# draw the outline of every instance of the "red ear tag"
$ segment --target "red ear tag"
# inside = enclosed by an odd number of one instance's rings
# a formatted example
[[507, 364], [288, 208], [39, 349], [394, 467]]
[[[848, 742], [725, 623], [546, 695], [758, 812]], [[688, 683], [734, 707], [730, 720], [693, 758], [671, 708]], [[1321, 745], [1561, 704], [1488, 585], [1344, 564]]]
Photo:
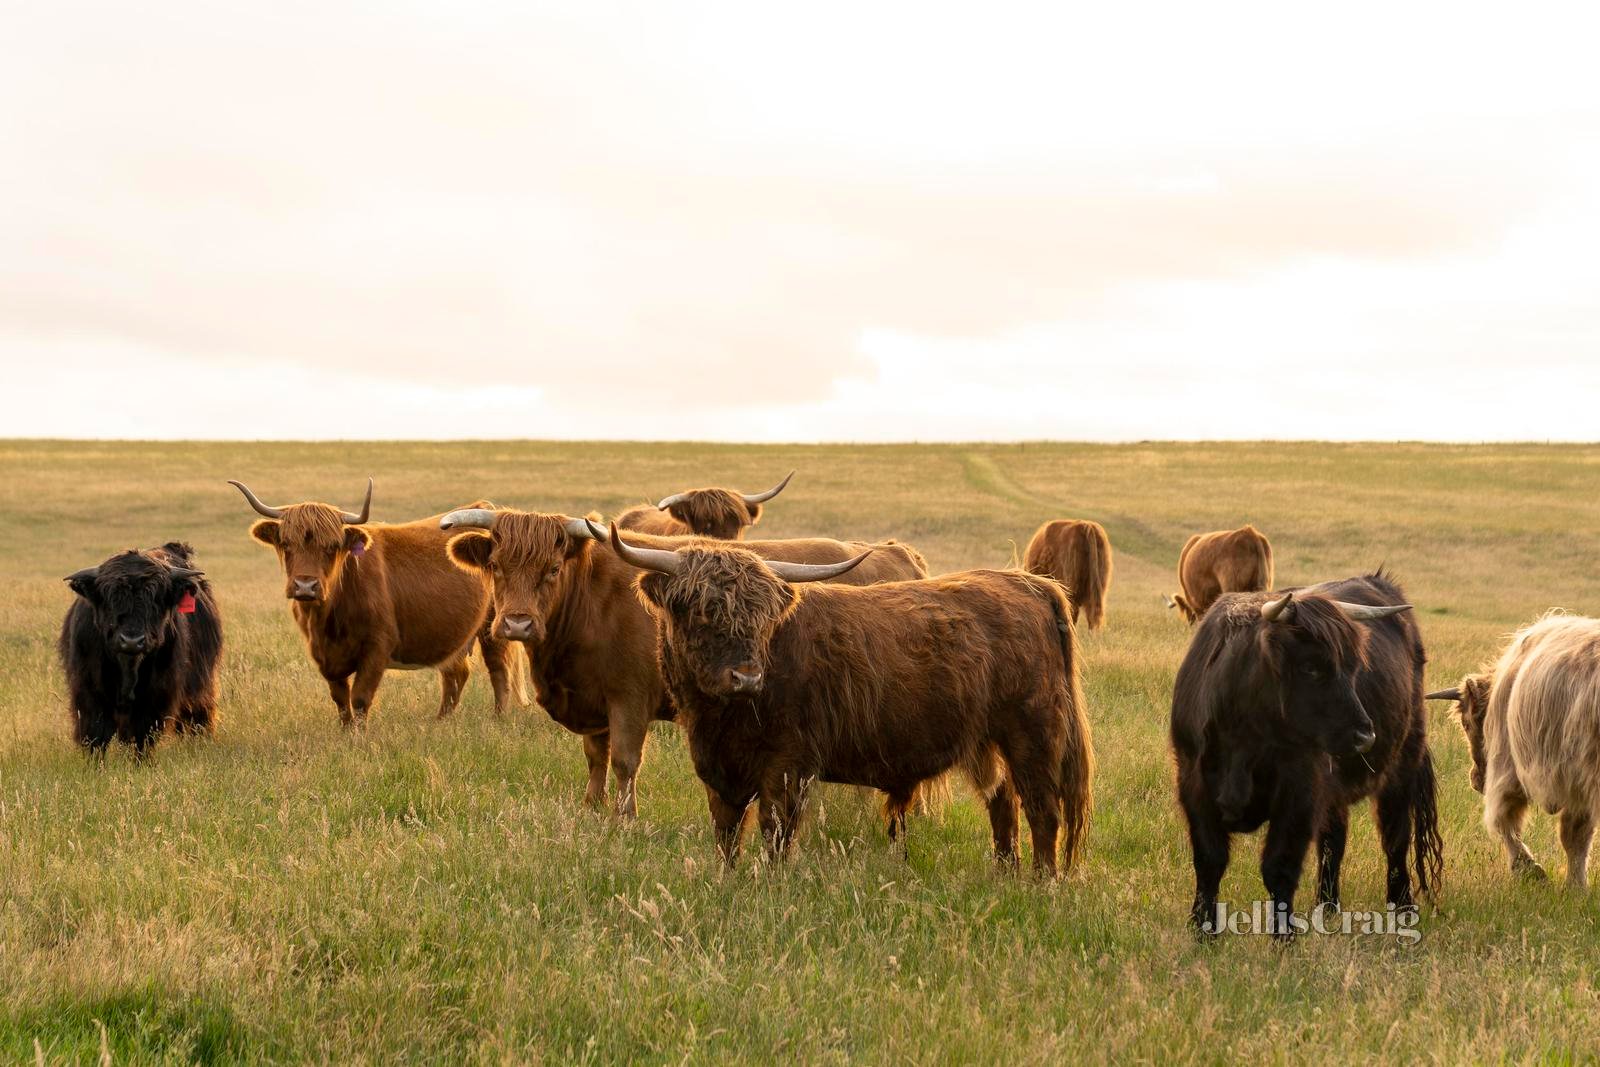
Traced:
[[193, 593], [186, 591], [182, 596], [178, 604], [178, 612], [185, 615], [195, 613], [196, 609], [196, 601]]
[[350, 549], [351, 554], [358, 557], [364, 555], [367, 546], [365, 540], [358, 540]]

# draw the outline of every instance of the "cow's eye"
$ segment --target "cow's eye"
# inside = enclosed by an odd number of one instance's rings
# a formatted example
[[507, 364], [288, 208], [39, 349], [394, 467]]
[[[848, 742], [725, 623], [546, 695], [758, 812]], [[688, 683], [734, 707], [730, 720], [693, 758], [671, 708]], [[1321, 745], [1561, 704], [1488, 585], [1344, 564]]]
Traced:
[[549, 569], [546, 577], [554, 579], [558, 574], [560, 570], [560, 565], [558, 564]]
[[1324, 673], [1320, 668], [1314, 667], [1307, 667], [1304, 672], [1306, 677], [1313, 681], [1321, 681], [1324, 677]]

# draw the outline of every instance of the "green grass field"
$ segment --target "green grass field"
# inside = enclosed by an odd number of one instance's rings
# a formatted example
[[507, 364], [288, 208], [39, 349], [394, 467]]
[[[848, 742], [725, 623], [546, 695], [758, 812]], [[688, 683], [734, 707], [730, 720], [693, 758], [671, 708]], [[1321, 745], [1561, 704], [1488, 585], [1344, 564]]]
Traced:
[[[0, 544], [7, 590], [0, 618], [0, 1059], [129, 1061], [766, 1062], [1010, 1062], [1223, 1060], [1567, 1061], [1600, 1051], [1600, 904], [1558, 888], [1563, 866], [1551, 817], [1533, 815], [1528, 843], [1557, 881], [1513, 885], [1467, 781], [1465, 744], [1441, 705], [1429, 709], [1446, 839], [1446, 891], [1416, 947], [1379, 937], [1305, 937], [1285, 951], [1256, 936], [1198, 944], [1184, 926], [1193, 881], [1165, 737], [1171, 681], [1190, 631], [1160, 603], [1188, 533], [1253, 521], [1273, 538], [1282, 586], [1392, 567], [1419, 609], [1434, 685], [1450, 684], [1496, 650], [1502, 635], [1551, 606], [1600, 612], [1600, 448], [1235, 444], [817, 447], [504, 443], [268, 445], [0, 443]], [[1105, 632], [1080, 636], [1099, 767], [1087, 864], [1055, 885], [996, 872], [987, 854], [987, 820], [969, 795], [912, 826], [909, 859], [888, 844], [870, 807], [852, 790], [821, 790], [792, 862], [772, 868], [748, 855], [731, 874], [715, 858], [702, 794], [674, 726], [654, 728], [634, 825], [584, 809], [581, 746], [534, 707], [495, 722], [480, 668], [454, 720], [435, 722], [436, 674], [390, 673], [367, 732], [345, 733], [289, 618], [276, 559], [246, 536], [252, 515], [224, 479], [241, 476], [272, 502], [319, 498], [355, 507], [367, 474], [376, 476], [374, 518], [405, 520], [481, 496], [533, 510], [606, 512], [694, 484], [766, 487], [793, 466], [801, 472], [758, 529], [764, 534], [907, 538], [938, 571], [1008, 564], [1041, 520], [1069, 515], [1103, 521], [1118, 553]], [[165, 742], [145, 766], [118, 752], [98, 767], [71, 747], [54, 639], [70, 597], [60, 577], [122, 548], [190, 539], [218, 590], [227, 628], [221, 728], [214, 742]], [[1345, 875], [1346, 907], [1382, 908], [1381, 856], [1370, 817], [1354, 818]], [[1237, 902], [1261, 898], [1256, 840], [1239, 840], [1223, 895]]]

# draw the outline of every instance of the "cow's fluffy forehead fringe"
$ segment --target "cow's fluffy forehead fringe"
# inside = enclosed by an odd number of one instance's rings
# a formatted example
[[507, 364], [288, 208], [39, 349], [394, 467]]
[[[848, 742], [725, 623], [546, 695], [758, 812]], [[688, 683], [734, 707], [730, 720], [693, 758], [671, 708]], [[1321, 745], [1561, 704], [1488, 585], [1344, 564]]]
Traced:
[[726, 489], [711, 488], [691, 491], [685, 499], [675, 504], [671, 510], [697, 532], [703, 531], [740, 528], [749, 523], [751, 515], [743, 500]]
[[1289, 625], [1305, 639], [1322, 646], [1327, 650], [1336, 670], [1359, 667], [1365, 663], [1367, 632], [1363, 624], [1349, 620], [1331, 599], [1319, 594], [1295, 598]]
[[755, 554], [742, 550], [705, 547], [682, 551], [679, 555], [683, 565], [678, 574], [668, 578], [664, 599], [669, 606], [690, 611], [697, 609], [704, 611], [713, 625], [735, 636], [749, 637], [768, 630], [782, 618], [792, 603], [785, 584], [771, 572]]
[[328, 545], [343, 544], [345, 524], [340, 510], [332, 505], [320, 503], [303, 503], [285, 507], [279, 520], [285, 543], [291, 544], [309, 539], [313, 543]]
[[563, 522], [555, 516], [518, 512], [503, 512], [496, 515], [492, 531], [496, 553], [504, 565], [518, 566], [558, 558], [564, 553], [567, 537]]

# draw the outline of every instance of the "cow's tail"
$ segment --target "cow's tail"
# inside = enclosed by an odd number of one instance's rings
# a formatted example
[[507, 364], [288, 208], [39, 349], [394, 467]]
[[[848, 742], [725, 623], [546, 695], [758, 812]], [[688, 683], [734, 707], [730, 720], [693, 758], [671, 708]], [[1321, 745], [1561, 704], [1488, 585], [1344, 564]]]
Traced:
[[1083, 549], [1081, 555], [1079, 582], [1082, 588], [1074, 592], [1085, 615], [1085, 622], [1088, 629], [1098, 630], [1104, 626], [1105, 600], [1112, 564], [1109, 542], [1103, 530], [1097, 526], [1082, 527]]
[[1093, 809], [1092, 784], [1095, 767], [1091, 732], [1076, 654], [1070, 604], [1058, 584], [1051, 583], [1047, 588], [1059, 641], [1069, 702], [1067, 729], [1060, 770], [1060, 794], [1062, 802], [1062, 843], [1061, 862], [1063, 870], [1070, 871], [1081, 857], [1085, 848]]
[[1261, 588], [1269, 590], [1274, 589], [1274, 563], [1271, 545], [1265, 536], [1257, 530], [1255, 540], [1258, 559], [1258, 573], [1263, 583]]
[[1429, 750], [1424, 745], [1420, 761], [1413, 776], [1410, 804], [1412, 827], [1414, 864], [1420, 895], [1437, 902], [1442, 888], [1444, 860], [1443, 855], [1443, 842], [1438, 823], [1436, 774]]

